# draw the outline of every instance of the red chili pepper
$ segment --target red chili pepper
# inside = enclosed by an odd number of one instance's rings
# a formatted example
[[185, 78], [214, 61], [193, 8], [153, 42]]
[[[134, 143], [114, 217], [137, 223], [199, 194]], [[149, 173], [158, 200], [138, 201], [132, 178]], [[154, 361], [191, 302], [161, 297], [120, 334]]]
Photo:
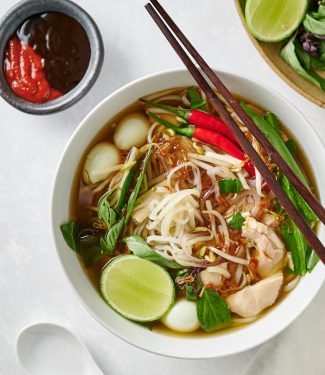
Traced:
[[248, 158], [239, 147], [226, 137], [219, 133], [217, 133], [207, 129], [203, 129], [192, 125], [185, 127], [178, 127], [171, 124], [155, 115], [149, 111], [147, 111], [147, 114], [163, 125], [173, 130], [177, 134], [183, 135], [191, 138], [195, 138], [203, 142], [221, 149], [226, 153], [240, 160], [244, 161], [244, 168], [248, 171], [251, 176], [255, 176], [255, 170], [253, 165]]
[[200, 110], [190, 109], [181, 109], [168, 106], [162, 105], [158, 103], [150, 102], [145, 100], [141, 100], [146, 104], [154, 107], [162, 109], [168, 112], [173, 113], [187, 121], [191, 124], [209, 130], [222, 134], [230, 139], [237, 145], [240, 147], [236, 139], [226, 124], [219, 119], [208, 113], [204, 112]]

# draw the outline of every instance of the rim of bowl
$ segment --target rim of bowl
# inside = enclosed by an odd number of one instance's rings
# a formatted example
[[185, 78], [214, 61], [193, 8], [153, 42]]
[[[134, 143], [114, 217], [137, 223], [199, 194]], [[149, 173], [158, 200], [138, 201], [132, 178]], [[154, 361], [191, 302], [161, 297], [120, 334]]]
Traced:
[[11, 105], [22, 112], [41, 115], [54, 113], [66, 109], [74, 104], [82, 98], [91, 88], [97, 79], [103, 63], [104, 55], [104, 47], [102, 38], [98, 27], [94, 20], [85, 10], [75, 3], [69, 0], [62, 0], [58, 1], [48, 0], [22, 0], [7, 11], [0, 21], [0, 39], [6, 43], [0, 43], [0, 56], [4, 56], [4, 52], [8, 41], [22, 22], [34, 15], [45, 12], [59, 12], [74, 18], [82, 27], [86, 33], [89, 41], [91, 53], [88, 67], [81, 81], [71, 90], [57, 99], [43, 103], [33, 103], [23, 99], [16, 95], [10, 87], [4, 75], [3, 66], [3, 60], [1, 60], [0, 83], [0, 96]]
[[[274, 316], [287, 301], [286, 306], [299, 289], [302, 280], [295, 289], [289, 293], [283, 301], [273, 309], [256, 321], [244, 327], [229, 333], [212, 335], [196, 339], [169, 335], [165, 335], [150, 331], [150, 333], [159, 336], [161, 340], [170, 340], [177, 339], [177, 353], [174, 353], [176, 343], [169, 348], [165, 345], [164, 349], [154, 347], [153, 341], [137, 343], [138, 338], [130, 338], [120, 332], [113, 326], [106, 323], [83, 298], [81, 294], [74, 284], [69, 271], [60, 253], [57, 237], [58, 229], [54, 223], [54, 213], [57, 200], [56, 196], [60, 181], [59, 176], [66, 160], [66, 155], [77, 134], [84, 128], [91, 117], [101, 108], [114, 97], [134, 86], [149, 80], [175, 74], [189, 74], [185, 68], [165, 70], [143, 76], [124, 85], [109, 95], [97, 104], [80, 123], [73, 133], [63, 152], [56, 171], [52, 192], [50, 206], [52, 234], [54, 241], [57, 255], [63, 271], [73, 291], [86, 311], [107, 330], [124, 341], [140, 349], [163, 356], [184, 359], [204, 359], [225, 357], [243, 352], [256, 347], [273, 338], [289, 326], [307, 307], [316, 296], [325, 279], [325, 269], [320, 261], [311, 274], [306, 275], [303, 279], [311, 279], [312, 274], [315, 279], [317, 274], [317, 280], [308, 286], [308, 294], [304, 295], [304, 300], [294, 309], [285, 309], [290, 312], [290, 316], [285, 316], [276, 328], [264, 325], [270, 315]], [[316, 132], [298, 108], [275, 90], [264, 83], [226, 71], [214, 70], [220, 75], [242, 80], [250, 85], [276, 96], [309, 127], [309, 132], [322, 149], [325, 157], [324, 147]], [[244, 338], [247, 331], [253, 331], [253, 326], [255, 335], [262, 331], [264, 333], [257, 338], [252, 334], [253, 339], [243, 345], [233, 347], [233, 342], [229, 342], [230, 348], [218, 348], [219, 352], [201, 353], [198, 346], [205, 341], [210, 345], [215, 344], [220, 337], [226, 338], [235, 334]], [[189, 353], [179, 347], [183, 344], [191, 339], [192, 344], [188, 346]], [[325, 239], [325, 232], [320, 228], [319, 232]], [[120, 318], [134, 325], [134, 322], [130, 322], [121, 317]], [[69, 191], [69, 201], [71, 198], [71, 191]], [[147, 328], [141, 327], [145, 333]], [[93, 286], [94, 293], [98, 293]], [[87, 282], [91, 283], [87, 276]], [[114, 112], [111, 117], [115, 116]], [[94, 135], [99, 131], [99, 128]]]

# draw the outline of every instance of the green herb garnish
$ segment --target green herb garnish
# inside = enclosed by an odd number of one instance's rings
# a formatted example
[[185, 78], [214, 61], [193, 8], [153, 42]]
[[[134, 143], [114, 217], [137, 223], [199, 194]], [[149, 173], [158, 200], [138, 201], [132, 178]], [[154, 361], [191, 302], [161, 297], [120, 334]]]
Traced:
[[280, 127], [279, 122], [276, 116], [271, 112], [267, 112], [264, 116], [264, 118], [272, 127], [279, 135], [280, 133]]
[[224, 179], [218, 182], [221, 194], [222, 193], [239, 193], [243, 187], [242, 184], [239, 179]]
[[198, 298], [193, 285], [189, 284], [188, 283], [185, 287], [186, 299], [189, 301], [197, 301], [197, 297]]
[[202, 99], [202, 98], [197, 89], [195, 86], [192, 86], [187, 89], [187, 91], [191, 104], [191, 109], [195, 109], [207, 112], [207, 110], [206, 101]]
[[228, 226], [229, 226], [234, 229], [241, 229], [245, 221], [245, 219], [240, 212], [236, 212], [232, 217], [230, 221], [228, 222]]
[[130, 196], [127, 204], [125, 216], [120, 219], [117, 223], [112, 226], [106, 235], [105, 240], [101, 240], [101, 248], [109, 254], [112, 254], [116, 246], [116, 242], [123, 231], [125, 226], [128, 222], [132, 215], [139, 192], [143, 182], [146, 169], [153, 152], [153, 146], [147, 152], [141, 164], [140, 171], [133, 191]]
[[108, 191], [100, 200], [98, 204], [98, 218], [104, 221], [106, 225], [108, 230], [113, 226], [116, 220], [116, 212], [111, 206], [109, 202], [109, 200], [114, 194], [116, 190], [117, 189], [113, 189], [109, 191]]
[[293, 156], [295, 156], [297, 152], [296, 144], [294, 140], [292, 139], [287, 139], [289, 140], [285, 141], [285, 144], [288, 149]]
[[77, 252], [79, 251], [78, 236], [80, 230], [80, 226], [77, 222], [72, 220], [67, 223], [60, 226], [61, 232], [68, 246], [73, 250]]
[[140, 258], [146, 259], [166, 268], [175, 269], [180, 269], [184, 267], [174, 262], [169, 260], [165, 258], [151, 249], [151, 248], [143, 238], [139, 236], [130, 236], [123, 239], [131, 252]]
[[225, 301], [218, 293], [208, 287], [204, 292], [202, 297], [198, 298], [197, 303], [197, 315], [201, 326], [205, 331], [210, 332], [221, 328], [229, 324], [231, 320], [231, 314], [227, 305]]
[[295, 36], [290, 39], [288, 43], [283, 47], [280, 54], [283, 59], [299, 74], [305, 78], [310, 81], [319, 88], [325, 92], [325, 79], [312, 70], [304, 68], [302, 64], [299, 60], [296, 53], [296, 47]]

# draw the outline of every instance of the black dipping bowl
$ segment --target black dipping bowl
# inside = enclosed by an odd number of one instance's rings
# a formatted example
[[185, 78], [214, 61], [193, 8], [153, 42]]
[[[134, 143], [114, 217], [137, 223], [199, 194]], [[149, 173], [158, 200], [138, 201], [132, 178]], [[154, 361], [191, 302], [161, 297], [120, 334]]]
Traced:
[[[0, 95], [11, 105], [24, 112], [34, 114], [47, 114], [57, 112], [66, 109], [75, 103], [85, 95], [94, 84], [101, 70], [104, 54], [103, 42], [98, 28], [93, 19], [80, 7], [74, 3], [68, 0], [23, 0], [17, 4], [6, 13], [0, 21], [0, 55], [1, 59], [0, 80]], [[3, 68], [5, 49], [8, 41], [16, 31], [22, 22], [33, 15], [52, 11], [63, 13], [73, 18], [78, 21], [85, 31], [88, 37], [90, 45], [91, 53], [88, 69], [79, 84], [70, 91], [62, 96], [58, 98], [48, 102], [38, 104], [29, 102], [17, 96], [10, 88], [5, 77]]]

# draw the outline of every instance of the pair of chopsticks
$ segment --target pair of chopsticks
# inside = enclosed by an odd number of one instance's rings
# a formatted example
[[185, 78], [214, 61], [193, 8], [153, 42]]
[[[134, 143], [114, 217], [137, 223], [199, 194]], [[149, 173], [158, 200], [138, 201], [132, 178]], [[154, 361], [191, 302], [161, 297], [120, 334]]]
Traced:
[[214, 109], [228, 126], [243, 149], [274, 193], [282, 205], [321, 260], [325, 265], [325, 248], [321, 242], [291, 201], [263, 161], [234, 120], [224, 105], [218, 98], [213, 90], [207, 81], [180, 44], [180, 41], [188, 52], [200, 67], [205, 74], [243, 123], [258, 141], [281, 170], [313, 210], [320, 220], [325, 224], [325, 209], [291, 169], [285, 161], [278, 153], [273, 146], [241, 107], [239, 103], [221, 81], [215, 73], [208, 65], [160, 4], [157, 0], [149, 0], [152, 1], [144, 6], [175, 51], [183, 62], [194, 79], [205, 94], [208, 100]]

